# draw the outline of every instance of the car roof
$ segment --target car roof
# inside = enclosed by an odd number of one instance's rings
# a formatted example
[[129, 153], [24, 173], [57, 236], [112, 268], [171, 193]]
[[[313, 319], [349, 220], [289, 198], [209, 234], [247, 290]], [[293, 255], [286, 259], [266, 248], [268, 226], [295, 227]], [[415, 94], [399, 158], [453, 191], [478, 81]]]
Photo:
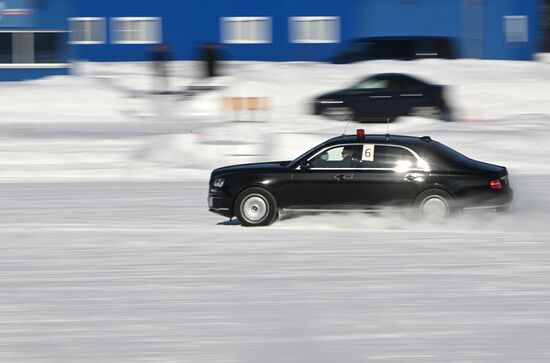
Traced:
[[357, 143], [379, 143], [403, 145], [416, 145], [423, 146], [431, 142], [433, 140], [428, 136], [417, 137], [413, 136], [394, 135], [386, 134], [367, 134], [363, 137], [359, 137], [354, 134], [352, 135], [343, 135], [332, 138], [326, 141], [325, 144], [327, 146], [340, 144]]
[[382, 73], [372, 74], [368, 76], [363, 77], [360, 82], [362, 82], [375, 77], [399, 77], [403, 79], [409, 79], [417, 81], [422, 83], [426, 85], [431, 85], [435, 84], [431, 81], [423, 78], [419, 78], [418, 76], [405, 73], [390, 72], [385, 72], [387, 73]]
[[409, 74], [403, 73], [391, 72], [388, 72], [384, 73], [379, 73], [370, 75], [365, 77], [364, 79], [366, 79], [376, 77], [382, 77], [380, 76], [389, 77], [403, 77], [417, 79], [416, 77]]

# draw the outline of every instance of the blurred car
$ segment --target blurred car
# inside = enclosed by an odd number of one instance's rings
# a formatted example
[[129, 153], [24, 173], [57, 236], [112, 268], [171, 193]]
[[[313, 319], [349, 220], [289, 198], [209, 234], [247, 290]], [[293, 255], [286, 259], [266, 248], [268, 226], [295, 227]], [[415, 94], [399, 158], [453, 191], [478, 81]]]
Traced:
[[457, 52], [454, 46], [456, 42], [451, 38], [438, 36], [387, 36], [385, 37], [367, 37], [354, 40], [346, 44], [345, 49], [336, 55], [331, 61], [332, 63], [343, 64], [362, 61], [384, 59], [407, 60], [430, 58], [437, 58], [452, 59], [457, 58]]
[[445, 87], [441, 85], [434, 85], [405, 74], [395, 73], [386, 73], [367, 77], [348, 88], [327, 93], [318, 97], [314, 100], [313, 113], [319, 115], [340, 120], [354, 120], [364, 122], [379, 122], [394, 121], [397, 117], [408, 115], [439, 119], [447, 121], [451, 121], [451, 110], [445, 98]]
[[257, 226], [268, 225], [275, 221], [280, 212], [309, 212], [376, 211], [386, 207], [411, 208], [427, 218], [442, 219], [464, 209], [488, 209], [496, 211], [506, 210], [512, 200], [513, 194], [505, 167], [473, 160], [427, 136], [419, 137], [384, 135], [364, 135], [364, 130], [357, 130], [357, 135], [344, 135], [327, 140], [292, 161], [236, 165], [215, 169], [211, 174], [209, 183], [208, 206], [210, 211], [230, 218], [236, 215], [243, 226]]

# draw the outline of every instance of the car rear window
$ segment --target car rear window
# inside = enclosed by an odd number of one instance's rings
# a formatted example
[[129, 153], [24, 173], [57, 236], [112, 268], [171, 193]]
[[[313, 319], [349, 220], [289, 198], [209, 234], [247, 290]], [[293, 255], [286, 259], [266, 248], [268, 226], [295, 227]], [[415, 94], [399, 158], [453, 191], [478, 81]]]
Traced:
[[450, 159], [454, 161], [458, 161], [459, 162], [469, 160], [469, 158], [455, 150], [447, 146], [436, 141], [432, 141], [433, 145], [435, 148], [438, 154], [441, 154]]
[[402, 89], [405, 91], [423, 90], [426, 86], [424, 83], [418, 80], [410, 78], [406, 77], [408, 78], [403, 78], [402, 83]]

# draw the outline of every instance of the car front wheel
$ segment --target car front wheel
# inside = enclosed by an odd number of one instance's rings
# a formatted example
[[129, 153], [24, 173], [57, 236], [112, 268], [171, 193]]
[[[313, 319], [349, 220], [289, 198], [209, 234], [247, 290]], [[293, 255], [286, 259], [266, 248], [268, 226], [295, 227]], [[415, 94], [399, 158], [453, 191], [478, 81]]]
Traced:
[[440, 107], [436, 106], [424, 105], [426, 106], [416, 106], [411, 109], [409, 113], [410, 116], [421, 117], [433, 119], [442, 119], [443, 115], [443, 113]]
[[265, 226], [274, 222], [278, 214], [276, 201], [273, 195], [268, 191], [262, 188], [252, 187], [254, 188], [249, 188], [240, 193], [235, 202], [235, 214], [243, 226]]
[[344, 106], [337, 107], [327, 107], [322, 111], [322, 115], [327, 118], [333, 119], [341, 121], [351, 121], [355, 119], [355, 112], [350, 107]]

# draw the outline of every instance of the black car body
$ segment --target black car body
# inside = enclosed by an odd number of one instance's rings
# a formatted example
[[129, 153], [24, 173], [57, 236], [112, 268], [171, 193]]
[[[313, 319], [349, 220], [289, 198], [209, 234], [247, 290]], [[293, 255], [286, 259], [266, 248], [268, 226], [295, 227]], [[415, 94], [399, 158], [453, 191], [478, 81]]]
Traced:
[[358, 135], [335, 137], [319, 145], [292, 161], [247, 164], [224, 167], [213, 170], [210, 180], [208, 200], [209, 210], [227, 217], [237, 216], [243, 225], [266, 225], [274, 221], [280, 211], [374, 211], [389, 207], [398, 208], [419, 208], [420, 213], [430, 216], [435, 210], [437, 217], [446, 217], [454, 212], [469, 208], [498, 210], [505, 209], [511, 203], [513, 194], [508, 181], [507, 168], [473, 160], [428, 137], [418, 137], [386, 135]]
[[386, 59], [405, 60], [409, 60], [429, 58], [437, 58], [452, 59], [457, 58], [458, 53], [455, 45], [457, 42], [451, 38], [438, 36], [387, 36], [383, 37], [368, 37], [356, 39], [346, 44], [346, 48], [335, 56], [331, 61], [332, 63], [343, 64], [371, 60]]
[[445, 86], [431, 84], [406, 74], [394, 73], [385, 73], [367, 77], [348, 88], [327, 93], [316, 98], [313, 103], [313, 113], [341, 120], [354, 120], [364, 122], [379, 122], [394, 121], [398, 116], [412, 115], [439, 119], [451, 121], [451, 110], [445, 98]]

